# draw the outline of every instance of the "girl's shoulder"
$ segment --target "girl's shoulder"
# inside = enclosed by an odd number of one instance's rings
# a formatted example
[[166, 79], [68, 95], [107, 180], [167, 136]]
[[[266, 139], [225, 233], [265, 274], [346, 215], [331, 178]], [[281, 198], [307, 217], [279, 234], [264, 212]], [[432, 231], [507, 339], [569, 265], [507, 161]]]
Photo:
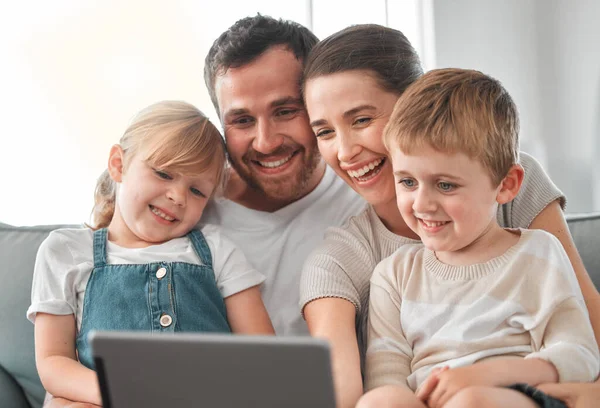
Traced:
[[[38, 256], [42, 255], [50, 255], [58, 253], [63, 253], [73, 258], [73, 262], [78, 263], [84, 262], [89, 258], [93, 256], [93, 241], [94, 231], [89, 228], [61, 228], [52, 231], [42, 243], [38, 251]], [[65, 259], [65, 256], [60, 257]]]

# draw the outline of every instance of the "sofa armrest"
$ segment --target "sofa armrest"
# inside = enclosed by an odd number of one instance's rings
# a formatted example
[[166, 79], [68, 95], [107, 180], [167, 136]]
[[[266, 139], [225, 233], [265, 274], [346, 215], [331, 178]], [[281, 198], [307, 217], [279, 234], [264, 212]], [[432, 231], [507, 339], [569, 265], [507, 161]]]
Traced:
[[21, 388], [7, 372], [0, 366], [0, 407], [31, 408]]

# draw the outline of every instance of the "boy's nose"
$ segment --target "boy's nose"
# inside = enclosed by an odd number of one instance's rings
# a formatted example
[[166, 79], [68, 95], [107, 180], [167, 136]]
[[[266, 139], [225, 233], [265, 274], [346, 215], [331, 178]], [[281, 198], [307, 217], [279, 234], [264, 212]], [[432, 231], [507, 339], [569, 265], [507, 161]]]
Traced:
[[172, 188], [167, 192], [167, 196], [175, 205], [180, 206], [185, 206], [186, 202], [186, 195], [185, 191], [181, 188]]

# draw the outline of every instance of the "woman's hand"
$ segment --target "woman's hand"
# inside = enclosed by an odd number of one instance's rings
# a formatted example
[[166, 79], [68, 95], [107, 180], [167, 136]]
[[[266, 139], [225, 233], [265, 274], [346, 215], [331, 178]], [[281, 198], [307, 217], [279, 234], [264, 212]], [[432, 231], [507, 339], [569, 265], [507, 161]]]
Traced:
[[563, 401], [570, 408], [592, 408], [597, 407], [600, 400], [600, 383], [597, 382], [593, 383], [559, 383], [543, 384], [537, 387], [541, 391], [553, 397]]

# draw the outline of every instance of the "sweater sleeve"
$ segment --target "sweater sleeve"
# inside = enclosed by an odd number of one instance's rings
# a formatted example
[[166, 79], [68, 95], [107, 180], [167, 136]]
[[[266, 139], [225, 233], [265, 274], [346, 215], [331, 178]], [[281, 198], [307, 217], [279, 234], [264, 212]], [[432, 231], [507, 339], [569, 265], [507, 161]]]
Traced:
[[540, 358], [550, 362], [555, 366], [559, 375], [559, 382], [588, 382], [593, 381], [597, 378], [600, 368], [600, 355], [583, 297], [579, 287], [572, 267], [567, 255], [558, 240], [549, 234], [545, 234], [551, 246], [547, 254], [549, 269], [545, 271], [548, 278], [537, 283], [543, 290], [544, 299], [535, 320], [536, 324], [531, 330], [532, 346], [536, 352], [530, 354], [525, 358]]
[[367, 390], [386, 385], [403, 385], [408, 386], [406, 381], [411, 372], [410, 366], [412, 358], [412, 350], [403, 332], [400, 315], [401, 311], [401, 298], [392, 256], [384, 260], [376, 267], [371, 282], [369, 310], [369, 320], [368, 343], [366, 358], [365, 389]]
[[566, 206], [566, 198], [545, 172], [540, 163], [533, 157], [523, 152], [520, 152], [521, 164], [524, 169], [524, 179], [520, 190], [515, 199], [510, 202], [499, 207], [497, 217], [499, 224], [504, 227], [513, 228], [528, 228], [535, 217], [547, 207], [552, 202], [559, 200], [562, 209], [564, 210]]
[[364, 239], [357, 232], [349, 228], [329, 228], [326, 233], [324, 242], [310, 255], [304, 263], [300, 287], [300, 306], [302, 310], [306, 304], [315, 299], [335, 297], [345, 299], [354, 304], [359, 315], [365, 309], [369, 291], [369, 280], [375, 265], [372, 253], [364, 243]]

